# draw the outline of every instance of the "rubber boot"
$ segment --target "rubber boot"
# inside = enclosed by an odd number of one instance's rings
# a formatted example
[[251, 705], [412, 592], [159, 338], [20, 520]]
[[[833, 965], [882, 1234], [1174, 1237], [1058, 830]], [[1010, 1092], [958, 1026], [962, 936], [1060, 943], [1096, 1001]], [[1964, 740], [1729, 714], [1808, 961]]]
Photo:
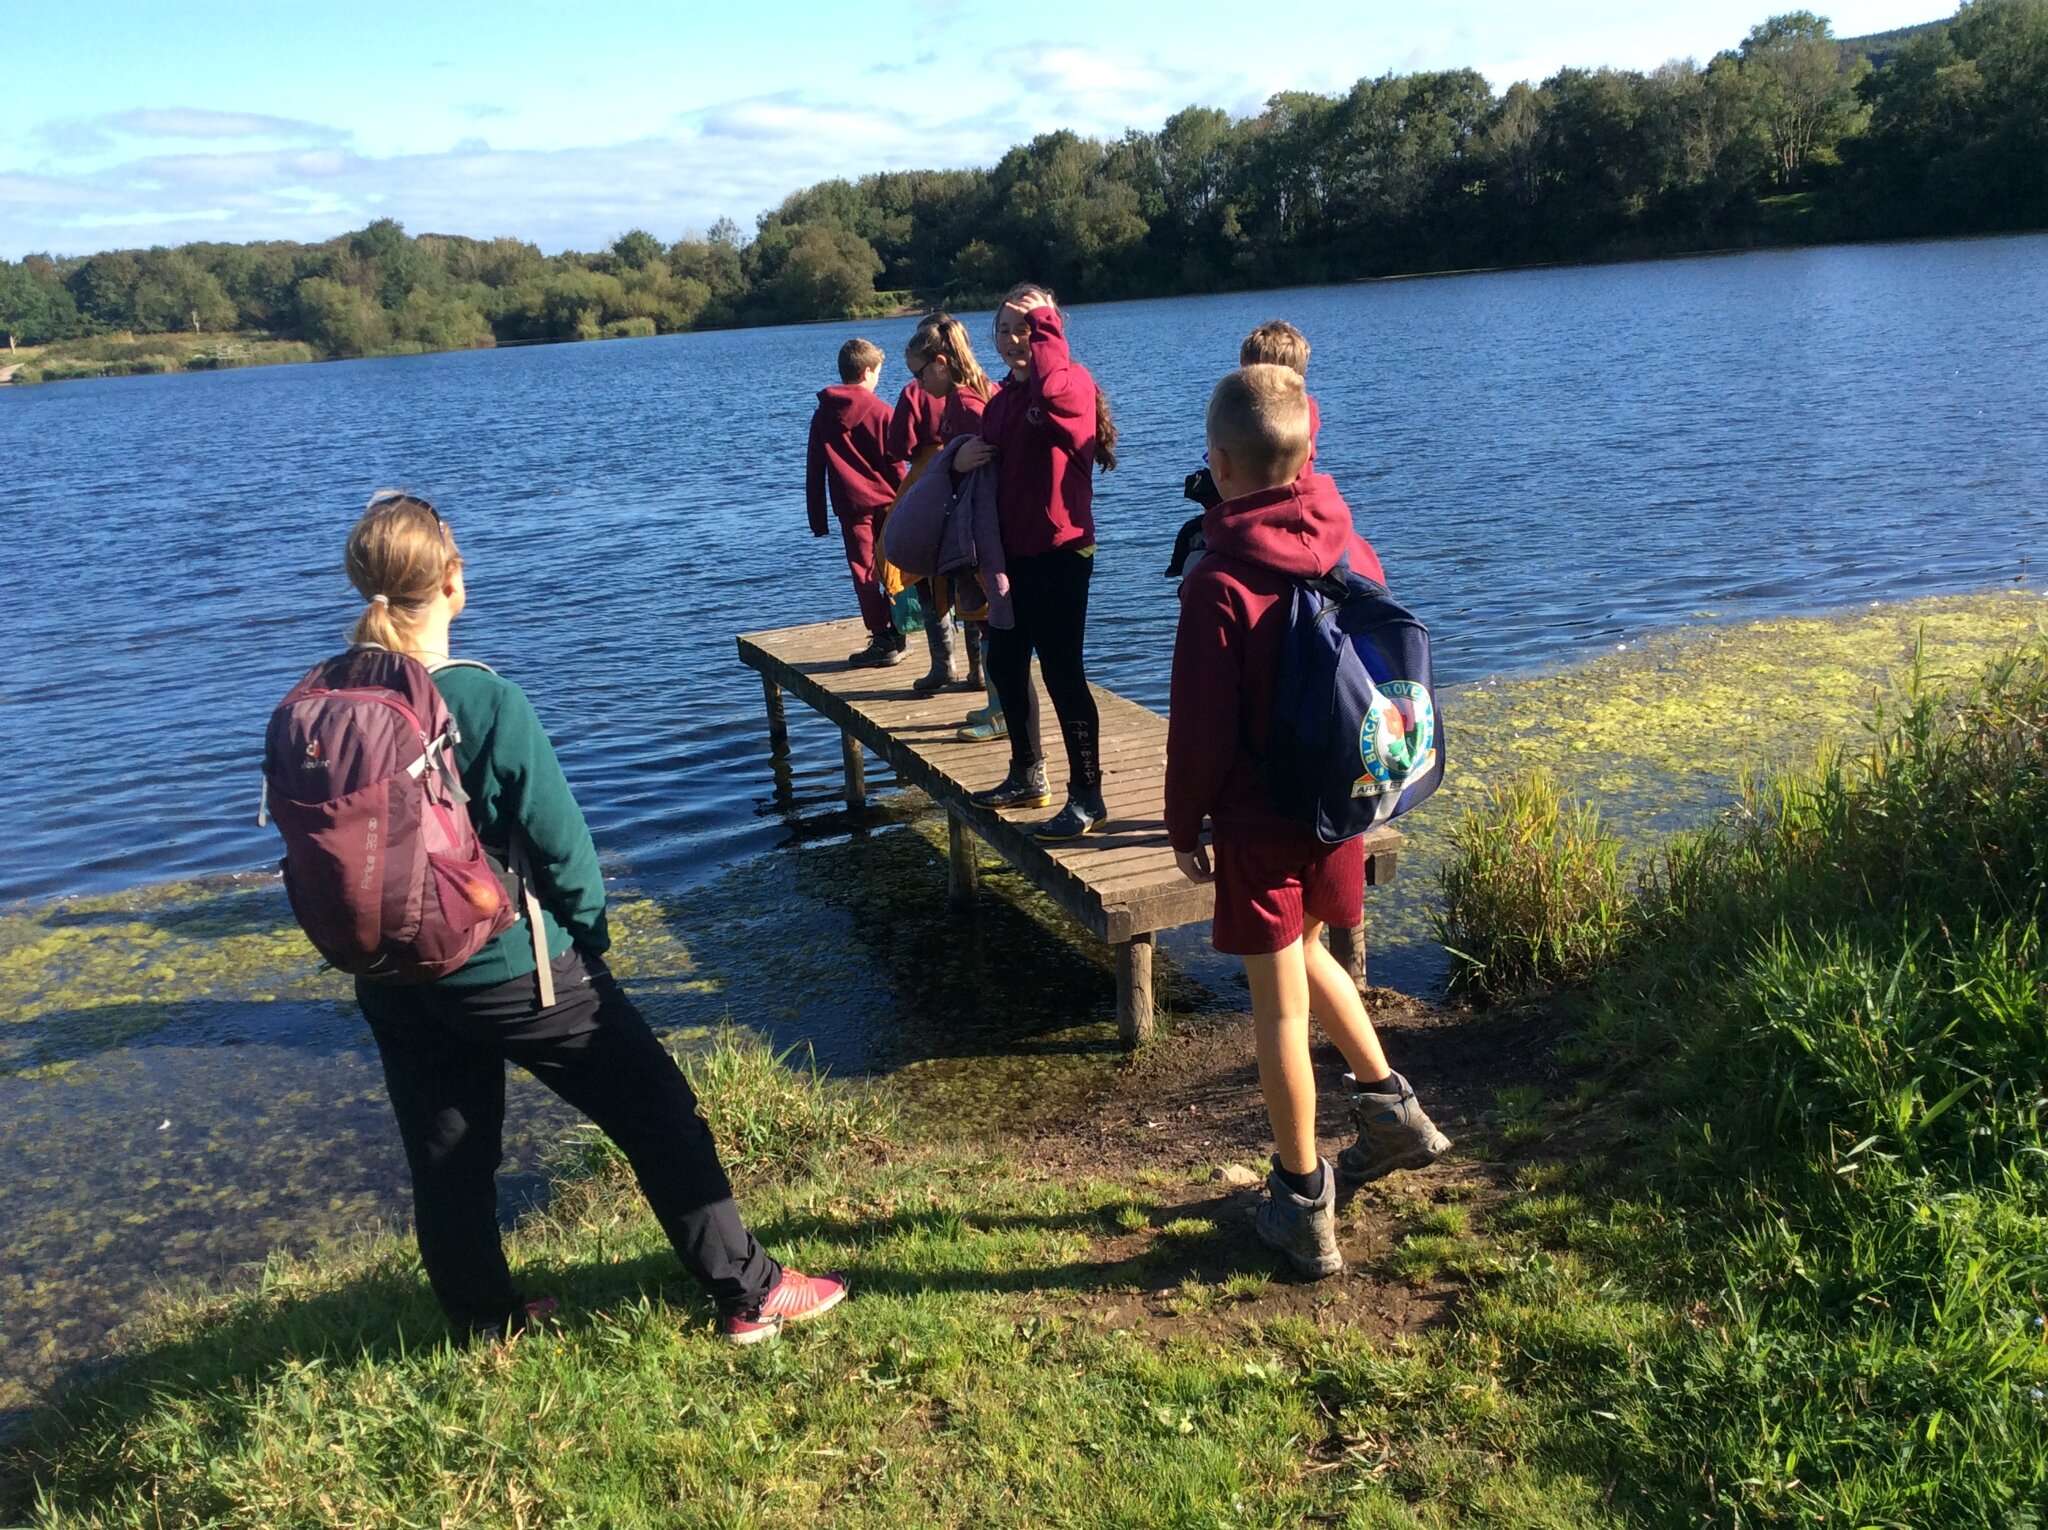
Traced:
[[985, 741], [1007, 738], [1008, 730], [1000, 699], [983, 665], [983, 682], [987, 699], [986, 708], [971, 710], [955, 736], [965, 741]]
[[953, 622], [948, 614], [936, 613], [926, 621], [925, 630], [932, 665], [926, 674], [913, 681], [913, 690], [920, 694], [929, 694], [952, 685], [961, 678], [961, 667]]
[[984, 676], [983, 659], [983, 639], [970, 627], [965, 634], [967, 671], [964, 684], [967, 690], [985, 689], [987, 683]]

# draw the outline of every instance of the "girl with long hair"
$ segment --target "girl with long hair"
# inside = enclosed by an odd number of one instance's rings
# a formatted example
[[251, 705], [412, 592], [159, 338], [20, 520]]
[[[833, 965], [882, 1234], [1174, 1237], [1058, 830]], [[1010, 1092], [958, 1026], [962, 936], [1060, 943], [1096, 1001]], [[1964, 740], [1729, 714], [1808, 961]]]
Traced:
[[596, 1123], [623, 1151], [679, 1259], [715, 1298], [724, 1335], [743, 1344], [773, 1337], [783, 1323], [816, 1317], [841, 1301], [847, 1286], [839, 1276], [810, 1277], [778, 1265], [747, 1231], [691, 1087], [604, 963], [610, 943], [603, 883], [594, 843], [547, 735], [522, 689], [481, 664], [450, 659], [450, 625], [467, 606], [464, 563], [450, 526], [426, 499], [380, 490], [347, 538], [346, 575], [366, 602], [351, 639], [414, 657], [427, 666], [459, 729], [456, 762], [478, 839], [504, 865], [520, 865], [539, 904], [555, 1002], [542, 1002], [533, 932], [522, 924], [499, 933], [459, 970], [432, 983], [405, 987], [358, 978], [357, 997], [376, 1042], [413, 1182], [417, 1242], [430, 1285], [453, 1327], [472, 1334], [515, 1334], [553, 1304], [525, 1302], [513, 1282], [499, 1236], [494, 1176], [501, 1161], [505, 1061], [517, 1063]]
[[[975, 434], [993, 387], [976, 358], [966, 329], [956, 318], [942, 311], [925, 315], [906, 344], [905, 363], [921, 390], [942, 404], [936, 432], [940, 447], [961, 436]], [[912, 684], [919, 691], [936, 690], [956, 678], [951, 665], [951, 624], [945, 613], [940, 612], [926, 630], [935, 630], [933, 672]], [[1007, 731], [1000, 703], [989, 684], [986, 707], [970, 711], [958, 735], [965, 740], [985, 740], [1003, 737]], [[966, 627], [967, 658], [965, 684], [972, 690], [985, 686], [984, 660], [987, 622], [963, 609], [959, 613]]]
[[987, 666], [1008, 722], [1011, 754], [1009, 773], [998, 786], [973, 795], [976, 802], [999, 809], [1044, 806], [1051, 803], [1030, 669], [1034, 652], [1063, 735], [1069, 770], [1065, 807], [1034, 831], [1041, 840], [1076, 839], [1104, 821], [1098, 711], [1086, 677], [1083, 656], [1087, 603], [1096, 547], [1092, 512], [1093, 472], [1114, 468], [1116, 430], [1105, 398], [1089, 372], [1072, 358], [1052, 292], [1025, 282], [1010, 290], [996, 312], [995, 348], [1010, 370], [981, 415], [979, 438], [964, 445], [953, 459], [961, 473], [995, 463], [998, 517], [1016, 619], [1013, 629], [990, 631]]

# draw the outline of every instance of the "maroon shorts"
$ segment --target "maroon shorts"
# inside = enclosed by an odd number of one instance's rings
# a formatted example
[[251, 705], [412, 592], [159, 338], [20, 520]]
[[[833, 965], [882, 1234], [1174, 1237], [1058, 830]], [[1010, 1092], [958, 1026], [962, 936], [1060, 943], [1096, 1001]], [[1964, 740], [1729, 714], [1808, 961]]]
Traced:
[[1262, 955], [1279, 951], [1301, 937], [1305, 918], [1340, 927], [1356, 926], [1361, 916], [1364, 887], [1364, 849], [1360, 838], [1335, 846], [1323, 844], [1305, 829], [1298, 837], [1254, 833], [1232, 837], [1228, 828], [1218, 827], [1212, 849], [1215, 878], [1215, 906], [1211, 939], [1215, 950], [1228, 955]]

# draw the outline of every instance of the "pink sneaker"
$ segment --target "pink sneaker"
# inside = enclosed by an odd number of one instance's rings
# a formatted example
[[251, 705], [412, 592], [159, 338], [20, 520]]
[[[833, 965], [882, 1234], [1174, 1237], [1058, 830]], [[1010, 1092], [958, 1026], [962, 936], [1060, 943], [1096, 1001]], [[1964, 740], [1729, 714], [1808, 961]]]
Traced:
[[847, 1296], [848, 1282], [839, 1274], [810, 1276], [785, 1268], [778, 1284], [752, 1313], [743, 1312], [726, 1315], [720, 1325], [722, 1335], [736, 1344], [752, 1344], [774, 1338], [785, 1324], [815, 1319], [840, 1303]]

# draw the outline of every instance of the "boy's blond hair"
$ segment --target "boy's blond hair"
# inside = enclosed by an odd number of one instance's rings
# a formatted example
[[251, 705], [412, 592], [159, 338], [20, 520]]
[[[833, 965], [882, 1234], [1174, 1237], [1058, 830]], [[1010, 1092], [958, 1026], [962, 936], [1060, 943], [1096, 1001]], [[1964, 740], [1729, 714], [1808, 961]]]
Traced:
[[842, 383], [858, 383], [871, 370], [881, 365], [885, 356], [880, 348], [862, 337], [846, 341], [838, 353], [838, 369]]
[[1286, 366], [1267, 363], [1245, 366], [1225, 377], [1214, 390], [1206, 414], [1206, 434], [1212, 450], [1219, 449], [1229, 457], [1234, 477], [1259, 488], [1291, 483], [1300, 474], [1310, 452], [1310, 421], [1307, 394], [1302, 376]]
[[1305, 378], [1311, 347], [1302, 332], [1286, 321], [1272, 320], [1252, 331], [1242, 342], [1240, 350], [1240, 365], [1246, 367], [1264, 364], [1284, 366]]

